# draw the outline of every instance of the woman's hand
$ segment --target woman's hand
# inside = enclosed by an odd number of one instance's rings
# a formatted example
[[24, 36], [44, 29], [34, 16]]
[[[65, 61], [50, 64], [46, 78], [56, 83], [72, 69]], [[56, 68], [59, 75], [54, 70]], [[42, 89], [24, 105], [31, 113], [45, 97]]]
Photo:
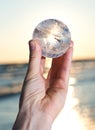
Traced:
[[29, 64], [28, 69], [24, 82], [21, 95], [20, 101], [19, 112], [16, 121], [14, 125], [13, 130], [50, 130], [53, 122], [56, 117], [59, 113], [63, 107], [64, 105], [67, 93], [68, 87], [69, 74], [71, 63], [72, 56], [73, 50], [73, 44], [71, 41], [71, 45], [67, 52], [62, 56], [58, 58], [53, 59], [51, 67], [48, 74], [47, 79], [44, 78], [43, 75], [45, 63], [46, 58], [42, 57], [41, 56], [41, 51], [40, 42], [37, 40], [31, 40], [29, 43], [30, 53]]

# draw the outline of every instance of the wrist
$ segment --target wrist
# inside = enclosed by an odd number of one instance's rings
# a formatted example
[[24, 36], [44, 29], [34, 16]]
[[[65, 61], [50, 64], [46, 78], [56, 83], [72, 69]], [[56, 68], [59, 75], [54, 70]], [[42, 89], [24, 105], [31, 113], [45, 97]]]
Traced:
[[51, 130], [52, 125], [53, 121], [52, 122], [51, 117], [45, 115], [44, 113], [40, 114], [34, 113], [37, 114], [33, 116], [31, 122], [31, 130]]
[[30, 111], [26, 110], [26, 111], [21, 110], [18, 114], [16, 121], [14, 125], [13, 130], [51, 130], [52, 124], [53, 122], [50, 116], [45, 114], [45, 113], [40, 112], [32, 113], [30, 115]]

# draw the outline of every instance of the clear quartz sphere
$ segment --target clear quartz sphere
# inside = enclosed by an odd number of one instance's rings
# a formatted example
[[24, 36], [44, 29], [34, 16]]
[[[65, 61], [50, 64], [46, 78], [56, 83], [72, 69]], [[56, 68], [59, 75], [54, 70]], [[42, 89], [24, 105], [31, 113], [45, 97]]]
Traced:
[[55, 58], [59, 57], [65, 53], [69, 47], [70, 45], [71, 37], [70, 32], [68, 28], [65, 24], [58, 20], [54, 19], [48, 19], [46, 20], [45, 20], [38, 24], [36, 28], [34, 30], [33, 35], [33, 39], [37, 39], [36, 38], [40, 40], [41, 42], [42, 52], [42, 56], [51, 58]]

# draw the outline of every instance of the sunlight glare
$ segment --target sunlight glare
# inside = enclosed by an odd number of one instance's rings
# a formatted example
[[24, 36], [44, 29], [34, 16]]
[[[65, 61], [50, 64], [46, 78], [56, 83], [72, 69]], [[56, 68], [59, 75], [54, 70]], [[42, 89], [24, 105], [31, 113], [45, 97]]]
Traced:
[[74, 77], [70, 77], [69, 80], [69, 85], [72, 85], [76, 83], [76, 79]]
[[73, 86], [69, 86], [68, 94], [67, 97], [66, 102], [64, 108], [60, 113], [58, 117], [56, 119], [53, 125], [52, 130], [58, 130], [60, 127], [60, 130], [64, 130], [62, 129], [67, 130], [72, 130], [70, 129], [75, 130], [87, 130], [84, 124], [80, 118], [77, 111], [76, 111], [74, 107], [79, 103], [78, 99], [74, 98], [73, 95], [74, 91], [74, 87]]

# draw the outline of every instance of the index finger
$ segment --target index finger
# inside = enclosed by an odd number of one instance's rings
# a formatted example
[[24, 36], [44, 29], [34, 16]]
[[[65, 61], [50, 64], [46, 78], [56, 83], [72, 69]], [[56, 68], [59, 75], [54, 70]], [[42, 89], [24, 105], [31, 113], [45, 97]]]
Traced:
[[[70, 47], [66, 53], [64, 54], [63, 59], [63, 60], [60, 73], [59, 76], [63, 81], [68, 82], [69, 76], [71, 65], [72, 58], [73, 52], [73, 47]], [[73, 43], [72, 42], [72, 44], [73, 44]]]
[[52, 63], [51, 74], [51, 78], [54, 79], [59, 79], [59, 78], [63, 80], [64, 82], [68, 82], [69, 73], [71, 64], [72, 57], [73, 51], [73, 42], [71, 42], [71, 46], [66, 53], [62, 56], [58, 58], [54, 59], [53, 59]]

